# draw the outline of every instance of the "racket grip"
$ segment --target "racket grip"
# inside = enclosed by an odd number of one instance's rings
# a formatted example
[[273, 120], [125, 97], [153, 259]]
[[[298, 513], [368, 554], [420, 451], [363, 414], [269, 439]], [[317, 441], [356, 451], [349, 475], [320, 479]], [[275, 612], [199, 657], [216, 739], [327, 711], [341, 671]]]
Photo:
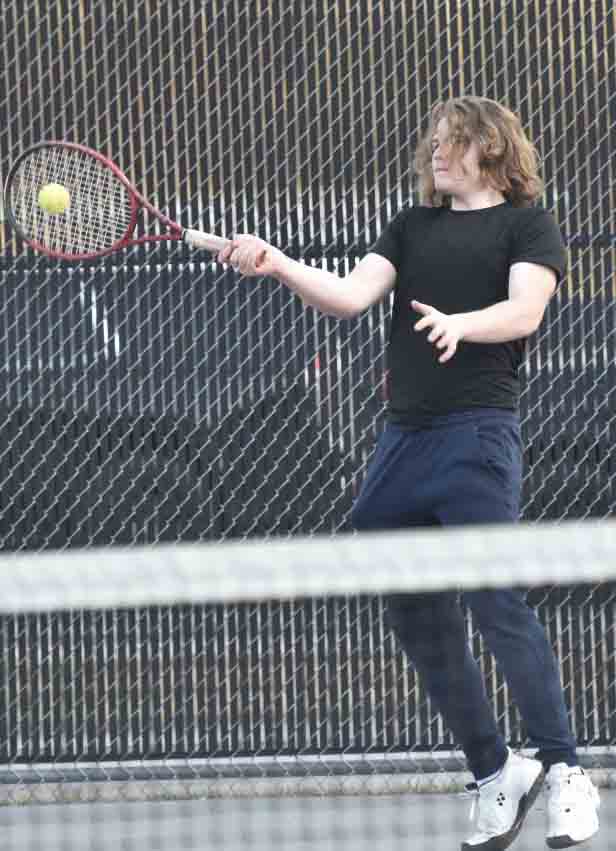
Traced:
[[183, 240], [192, 247], [207, 250], [213, 253], [217, 253], [230, 244], [230, 240], [219, 236], [191, 229], [184, 229], [182, 235]]

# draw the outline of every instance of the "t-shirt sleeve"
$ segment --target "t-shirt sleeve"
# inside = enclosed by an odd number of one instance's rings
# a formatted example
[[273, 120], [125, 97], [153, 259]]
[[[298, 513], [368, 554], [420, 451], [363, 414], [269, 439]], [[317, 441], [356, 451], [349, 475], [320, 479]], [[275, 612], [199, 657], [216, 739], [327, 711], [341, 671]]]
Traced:
[[372, 252], [383, 256], [390, 261], [395, 268], [397, 272], [400, 272], [403, 248], [403, 237], [405, 213], [400, 212], [388, 223], [370, 250]]
[[550, 267], [557, 273], [557, 284], [564, 278], [567, 265], [567, 255], [562, 235], [555, 219], [549, 211], [540, 208], [534, 210], [534, 214], [523, 218], [521, 224], [515, 232], [511, 248], [510, 265], [519, 262], [529, 262]]

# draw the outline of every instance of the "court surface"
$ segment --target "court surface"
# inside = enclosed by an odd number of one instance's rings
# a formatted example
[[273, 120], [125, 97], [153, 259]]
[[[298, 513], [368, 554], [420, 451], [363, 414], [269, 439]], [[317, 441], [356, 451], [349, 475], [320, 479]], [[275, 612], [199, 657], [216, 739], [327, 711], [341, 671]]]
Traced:
[[[392, 849], [408, 851], [448, 851], [459, 848], [461, 840], [469, 833], [469, 802], [445, 793], [405, 796], [250, 799], [129, 803], [65, 804], [3, 808], [0, 814], [5, 846], [15, 851], [91, 849], [95, 851], [134, 851], [158, 849], [166, 851], [238, 851], [248, 849], [254, 851], [324, 849]], [[616, 789], [601, 789], [602, 830], [599, 836], [582, 847], [602, 851], [614, 848], [614, 832], [616, 825]], [[517, 851], [528, 851], [545, 848], [543, 803], [540, 798], [513, 847]]]

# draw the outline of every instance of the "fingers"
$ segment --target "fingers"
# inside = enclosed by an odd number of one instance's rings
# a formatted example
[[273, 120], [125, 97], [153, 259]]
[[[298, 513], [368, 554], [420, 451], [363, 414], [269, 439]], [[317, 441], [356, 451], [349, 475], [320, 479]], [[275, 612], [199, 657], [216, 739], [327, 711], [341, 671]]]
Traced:
[[234, 239], [230, 241], [228, 245], [219, 253], [217, 258], [218, 262], [228, 264], [235, 268], [239, 268], [241, 257], [241, 247], [236, 237]]
[[432, 330], [427, 339], [431, 342], [433, 342], [441, 336], [445, 329], [442, 323], [443, 316], [436, 311], [431, 314], [424, 317], [414, 324], [414, 330], [420, 331], [432, 326]]
[[260, 268], [264, 263], [267, 253], [267, 244], [257, 237], [249, 235], [236, 235], [231, 241], [217, 256], [218, 262], [228, 264], [245, 276], [264, 274]]
[[217, 257], [217, 261], [222, 264], [223, 263], [228, 263], [234, 246], [231, 240], [228, 245], [218, 253]]
[[422, 330], [428, 327], [434, 323], [434, 317], [430, 316], [426, 316], [420, 320], [414, 325], [414, 329], [418, 331]]
[[434, 343], [438, 349], [447, 349], [439, 358], [439, 362], [445, 362], [453, 355], [457, 347], [457, 338], [452, 333], [442, 326], [437, 325], [432, 332], [427, 338], [428, 341]]
[[455, 353], [457, 349], [457, 341], [453, 341], [447, 344], [447, 349], [438, 359], [439, 363], [443, 363], [449, 360]]
[[446, 332], [446, 328], [441, 324], [436, 324], [427, 338], [428, 342], [435, 342], [441, 338]]
[[439, 363], [444, 363], [451, 359], [456, 352], [459, 339], [459, 335], [453, 326], [451, 317], [441, 313], [428, 305], [413, 301], [411, 306], [419, 312], [424, 313], [423, 317], [416, 322], [413, 327], [415, 331], [421, 331], [430, 327], [430, 332], [426, 338], [428, 342], [435, 344], [437, 349], [444, 350], [438, 359]]
[[413, 300], [410, 303], [411, 308], [417, 312], [423, 314], [423, 317], [416, 322], [414, 326], [415, 330], [419, 331], [434, 325], [438, 320], [442, 318], [443, 314], [435, 310], [432, 306]]

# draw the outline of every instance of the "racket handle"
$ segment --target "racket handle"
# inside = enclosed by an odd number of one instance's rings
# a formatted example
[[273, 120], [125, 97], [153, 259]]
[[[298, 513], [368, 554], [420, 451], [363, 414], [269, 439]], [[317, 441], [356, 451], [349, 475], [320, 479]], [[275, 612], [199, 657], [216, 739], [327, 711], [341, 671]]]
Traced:
[[182, 239], [192, 247], [207, 250], [213, 253], [217, 253], [227, 246], [231, 242], [226, 238], [192, 229], [184, 229], [182, 233]]

